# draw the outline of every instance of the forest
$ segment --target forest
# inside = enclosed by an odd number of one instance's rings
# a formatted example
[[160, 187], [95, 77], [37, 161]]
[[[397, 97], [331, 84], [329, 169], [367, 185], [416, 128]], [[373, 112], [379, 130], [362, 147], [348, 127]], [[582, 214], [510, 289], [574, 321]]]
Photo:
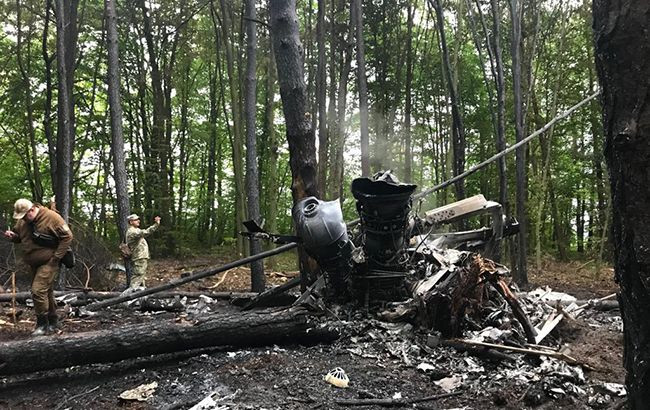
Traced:
[[[46, 204], [55, 193], [73, 222], [111, 243], [119, 242], [118, 187], [125, 183], [129, 208], [149, 221], [160, 214], [166, 234], [155, 252], [181, 256], [219, 245], [234, 246], [241, 255], [245, 244], [237, 234], [243, 220], [249, 219], [249, 201], [259, 201], [259, 216], [268, 231], [291, 232], [291, 171], [266, 5], [258, 3], [248, 15], [243, 1], [113, 2], [113, 21], [101, 1], [75, 0], [66, 3], [62, 42], [57, 44], [57, 2], [3, 1], [0, 11], [4, 23], [0, 41], [0, 135], [2, 174], [0, 208], [7, 221], [15, 198], [27, 197]], [[557, 115], [597, 91], [589, 2], [537, 1], [522, 2], [413, 0], [359, 1], [297, 1], [298, 21], [303, 48], [308, 113], [317, 142], [318, 180], [322, 199], [340, 198], [346, 219], [356, 217], [348, 187], [353, 178], [391, 168], [401, 180], [426, 189], [463, 172], [545, 125]], [[519, 218], [526, 241], [518, 244], [539, 269], [542, 258], [606, 260], [611, 257], [608, 234], [608, 191], [602, 153], [603, 133], [598, 102], [594, 100], [547, 130], [525, 147], [458, 183], [427, 197], [423, 210], [479, 193], [502, 203], [508, 215]], [[252, 75], [247, 69], [246, 31], [251, 24], [256, 35], [256, 62]], [[110, 81], [118, 82], [116, 127], [112, 127]], [[248, 169], [256, 169], [256, 187], [247, 186]], [[246, 97], [247, 81], [253, 81], [253, 99]], [[120, 50], [111, 64], [111, 44]], [[125, 165], [122, 171], [112, 165], [118, 161]], [[258, 154], [247, 160], [246, 151]], [[56, 58], [61, 49], [67, 58]]]
[[646, 408], [650, 398], [649, 328], [643, 319], [650, 313], [649, 116], [650, 6], [643, 0], [194, 0], [8, 0], [0, 3], [0, 219], [6, 241], [0, 242], [0, 407], [154, 408], [277, 409], [410, 407], [415, 408]]

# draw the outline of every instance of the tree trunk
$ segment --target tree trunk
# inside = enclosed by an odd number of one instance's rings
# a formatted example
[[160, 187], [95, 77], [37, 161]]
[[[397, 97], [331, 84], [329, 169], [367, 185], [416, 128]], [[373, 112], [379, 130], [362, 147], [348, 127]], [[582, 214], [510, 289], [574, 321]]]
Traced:
[[411, 95], [412, 91], [413, 69], [412, 30], [413, 32], [413, 16], [415, 6], [411, 0], [407, 0], [407, 15], [406, 64], [405, 105], [404, 134], [404, 182], [410, 183], [412, 180], [412, 158], [411, 135], [411, 121], [412, 99]]
[[56, 53], [48, 54], [48, 48], [49, 26], [51, 16], [52, 4], [52, 0], [46, 0], [45, 9], [44, 24], [42, 36], [42, 45], [41, 50], [44, 63], [45, 89], [45, 94], [43, 118], [43, 128], [48, 147], [48, 151], [52, 192], [56, 192], [57, 182], [57, 176], [56, 141], [53, 133], [51, 113], [52, 109], [52, 63], [56, 57]]
[[326, 52], [325, 41], [325, 24], [326, 0], [318, 0], [317, 23], [316, 30], [317, 34], [318, 58], [316, 81], [316, 100], [318, 112], [318, 138], [319, 142], [318, 157], [318, 183], [320, 188], [324, 191], [327, 174], [327, 156], [328, 134], [327, 124], [328, 118], [326, 111], [326, 70], [327, 66], [325, 52]]
[[[518, 235], [517, 248], [517, 266], [513, 273], [514, 279], [519, 285], [527, 286], [528, 282], [527, 267], [527, 243], [528, 227], [526, 209], [526, 148], [523, 146], [516, 150], [516, 202], [517, 216], [520, 226], [520, 231]], [[521, 8], [519, 0], [510, 0], [510, 8], [512, 23], [512, 57], [515, 133], [517, 142], [521, 141], [524, 137], [523, 119], [523, 107], [521, 79], [521, 64], [520, 60], [521, 38]]]
[[362, 176], [370, 176], [369, 130], [368, 97], [365, 58], [365, 45], [363, 35], [363, 17], [362, 0], [351, 0], [351, 6], [355, 11], [355, 27], [357, 56], [357, 78], [359, 94], [360, 128], [361, 171]]
[[[154, 212], [159, 212], [163, 219], [168, 221], [169, 209], [163, 209], [166, 202], [163, 198], [166, 194], [164, 190], [166, 182], [166, 170], [161, 168], [162, 158], [166, 156], [164, 144], [165, 132], [165, 96], [163, 90], [162, 75], [158, 60], [158, 51], [155, 46], [153, 29], [150, 15], [144, 0], [139, 0], [144, 26], [144, 31], [143, 35], [147, 45], [148, 59], [147, 63], [151, 70], [152, 108], [151, 150], [147, 156], [148, 170], [147, 174], [149, 180], [145, 182], [145, 189], [149, 190], [153, 201], [152, 208], [144, 210], [146, 219], [152, 217]], [[146, 87], [146, 82], [141, 85]]]
[[[497, 124], [496, 143], [497, 153], [506, 149], [505, 125], [505, 80], [503, 66], [502, 50], [500, 40], [500, 23], [501, 15], [498, 0], [492, 0], [493, 34], [495, 63], [496, 79], [497, 105]], [[504, 156], [498, 160], [499, 183], [499, 199], [504, 209], [505, 216], [510, 216], [510, 207], [508, 193], [506, 166], [506, 157]]]
[[130, 211], [128, 192], [128, 181], [126, 167], [122, 121], [122, 110], [120, 94], [119, 58], [117, 24], [117, 17], [115, 0], [105, 0], [108, 61], [108, 88], [112, 138], [111, 143], [118, 215], [116, 220], [120, 240], [124, 242], [127, 226], [126, 218]]
[[650, 135], [646, 125], [650, 119], [650, 98], [647, 91], [650, 84], [650, 67], [646, 62], [650, 47], [650, 5], [647, 1], [635, 0], [616, 2], [597, 0], [593, 2], [596, 57], [596, 64], [602, 89], [603, 121], [605, 133], [605, 156], [609, 170], [612, 199], [615, 277], [621, 288], [619, 297], [624, 325], [624, 363], [626, 370], [627, 402], [630, 409], [645, 409], [650, 401], [650, 361], [648, 357], [650, 350], [650, 271], [650, 215], [647, 210], [650, 197]]
[[[207, 190], [206, 194], [207, 200], [205, 206], [203, 229], [198, 230], [199, 238], [202, 242], [207, 238], [207, 243], [210, 247], [213, 243], [215, 232], [215, 220], [216, 216], [215, 207], [215, 189], [216, 183], [217, 149], [219, 138], [217, 128], [217, 124], [219, 105], [217, 94], [217, 77], [220, 72], [216, 61], [214, 69], [210, 68], [209, 75], [209, 101], [210, 107], [209, 112], [210, 130], [208, 146], [207, 167]], [[222, 207], [223, 205], [220, 200], [217, 206]]]
[[[21, 11], [23, 7], [20, 3], [20, 0], [16, 0], [16, 16], [17, 20], [16, 29], [16, 58], [21, 76], [25, 101], [25, 112], [26, 110], [25, 123], [26, 133], [29, 139], [29, 147], [26, 151], [29, 157], [28, 166], [32, 168], [27, 168], [27, 173], [31, 174], [30, 183], [32, 192], [32, 196], [38, 203], [43, 203], [43, 187], [42, 183], [36, 143], [36, 134], [34, 124], [34, 106], [33, 102], [31, 81], [29, 75], [31, 64], [31, 57], [28, 51], [25, 62], [22, 57], [22, 30]], [[27, 40], [28, 46], [31, 41], [31, 35], [32, 31], [30, 28]]]
[[63, 0], [55, 0], [56, 4], [57, 40], [58, 105], [57, 152], [57, 178], [56, 197], [57, 209], [66, 222], [69, 216], [71, 207], [72, 156], [74, 140], [73, 76], [74, 70], [74, 57], [76, 49], [77, 27], [76, 17], [78, 1], [74, 0], [68, 3]]
[[[344, 157], [343, 153], [345, 143], [346, 127], [347, 88], [349, 75], [351, 70], [352, 48], [352, 41], [345, 41], [345, 33], [341, 31], [340, 36], [339, 57], [340, 75], [338, 79], [338, 88], [336, 106], [337, 111], [335, 125], [332, 129], [332, 133], [333, 137], [330, 144], [330, 173], [328, 186], [330, 191], [329, 198], [333, 200], [338, 198], [343, 202], [344, 188], [343, 178], [344, 170]], [[345, 10], [344, 5], [341, 3], [339, 10]], [[321, 187], [322, 191], [325, 192], [325, 188]], [[349, 21], [353, 21], [351, 15]], [[348, 32], [350, 36], [354, 33]]]
[[[289, 147], [290, 165], [292, 173], [292, 196], [294, 204], [303, 198], [310, 196], [318, 196], [317, 169], [314, 131], [311, 127], [311, 122], [306, 112], [307, 104], [307, 97], [303, 64], [303, 50], [299, 37], [299, 28], [295, 0], [268, 0], [271, 25], [271, 32], [276, 60], [283, 109], [286, 125], [286, 131]], [[305, 279], [305, 285], [312, 282], [316, 279], [317, 264], [302, 251], [300, 261], [302, 275]]]
[[237, 313], [233, 314], [217, 314], [204, 317], [193, 323], [177, 323], [173, 321], [153, 321], [149, 324], [135, 324], [112, 329], [67, 335], [59, 337], [45, 337], [21, 341], [0, 343], [0, 374], [4, 375], [39, 371], [84, 364], [113, 362], [129, 358], [155, 354], [160, 354], [212, 346], [223, 346], [244, 347], [283, 344], [330, 342], [339, 338], [336, 332], [313, 324], [309, 319], [309, 313], [301, 307], [280, 312], [274, 311]]
[[[453, 176], [463, 174], [465, 165], [465, 134], [460, 104], [460, 100], [458, 96], [456, 81], [454, 81], [452, 67], [449, 58], [449, 53], [446, 40], [444, 25], [444, 19], [442, 7], [440, 0], [429, 0], [430, 6], [436, 10], [436, 18], [444, 66], [444, 72], [448, 87], [449, 94], [451, 102], [453, 138], [452, 137], [453, 159]], [[457, 200], [465, 199], [465, 184], [463, 179], [455, 183], [456, 195]]]
[[[269, 50], [267, 66], [266, 92], [265, 113], [265, 131], [268, 148], [268, 162], [267, 166], [268, 170], [266, 203], [268, 204], [267, 210], [266, 227], [268, 232], [277, 232], [278, 202], [278, 190], [279, 186], [278, 177], [278, 171], [279, 139], [275, 127], [275, 105], [274, 101], [276, 93], [276, 86], [277, 76], [272, 41], [269, 41]], [[267, 266], [272, 270], [275, 264], [275, 258], [271, 257], [267, 259]]]
[[[245, 95], [245, 101], [244, 105], [246, 121], [246, 179], [248, 199], [248, 219], [260, 222], [259, 172], [258, 167], [256, 130], [256, 95], [257, 91], [256, 70], [257, 53], [256, 55], [257, 40], [255, 19], [256, 17], [255, 0], [246, 0], [245, 5], [247, 47]], [[251, 263], [251, 290], [255, 292], [263, 292], [265, 287], [264, 269], [262, 259]], [[258, 254], [261, 250], [261, 244], [258, 239], [250, 238], [250, 255]]]
[[[231, 100], [231, 109], [233, 113], [233, 143], [232, 151], [233, 167], [235, 186], [235, 230], [240, 229], [246, 213], [245, 208], [244, 190], [243, 137], [240, 109], [240, 94], [234, 63], [234, 52], [230, 29], [231, 25], [230, 10], [225, 0], [220, 0], [222, 16], [222, 39], [226, 55], [226, 62]], [[237, 250], [239, 254], [243, 254], [245, 246], [241, 236], [237, 235], [236, 239], [237, 243]]]

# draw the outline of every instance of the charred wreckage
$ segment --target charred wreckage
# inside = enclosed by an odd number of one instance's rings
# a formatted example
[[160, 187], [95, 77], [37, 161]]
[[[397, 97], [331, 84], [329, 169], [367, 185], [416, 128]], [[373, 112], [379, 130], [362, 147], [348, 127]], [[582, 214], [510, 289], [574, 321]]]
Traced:
[[[502, 238], [519, 232], [516, 220], [506, 221], [501, 205], [478, 195], [428, 211], [421, 218], [413, 209], [413, 198], [417, 185], [400, 183], [390, 171], [353, 180], [351, 187], [360, 219], [349, 224], [345, 223], [339, 201], [322, 201], [315, 197], [304, 198], [294, 206], [293, 215], [298, 237], [291, 237], [269, 234], [256, 224], [248, 221], [248, 235], [283, 242], [295, 241], [301, 243], [307, 253], [317, 261], [322, 273], [296, 301], [294, 305], [305, 305], [324, 311], [330, 303], [339, 304], [355, 302], [367, 310], [382, 309], [385, 316], [395, 320], [402, 319], [415, 320], [420, 325], [439, 332], [444, 338], [459, 336], [464, 324], [470, 323], [469, 316], [479, 314], [484, 300], [491, 298], [490, 293], [500, 294], [511, 307], [526, 340], [534, 344], [536, 333], [518, 301], [504, 280], [509, 269], [487, 258], [498, 259]], [[476, 216], [481, 222], [489, 220], [489, 226], [474, 230], [450, 231], [449, 227], [466, 226], [469, 219]]]

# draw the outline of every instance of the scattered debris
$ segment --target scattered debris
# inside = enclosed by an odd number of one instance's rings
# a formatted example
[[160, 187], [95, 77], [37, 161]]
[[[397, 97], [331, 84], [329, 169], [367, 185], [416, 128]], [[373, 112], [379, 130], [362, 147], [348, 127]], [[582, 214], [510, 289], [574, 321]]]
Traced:
[[119, 396], [119, 398], [124, 400], [147, 401], [151, 397], [152, 397], [155, 391], [159, 384], [155, 381], [148, 384], [143, 384], [133, 389], [122, 392]]
[[324, 376], [324, 380], [329, 383], [337, 387], [342, 388], [347, 388], [349, 384], [349, 379], [347, 375], [343, 369], [338, 367], [329, 372]]

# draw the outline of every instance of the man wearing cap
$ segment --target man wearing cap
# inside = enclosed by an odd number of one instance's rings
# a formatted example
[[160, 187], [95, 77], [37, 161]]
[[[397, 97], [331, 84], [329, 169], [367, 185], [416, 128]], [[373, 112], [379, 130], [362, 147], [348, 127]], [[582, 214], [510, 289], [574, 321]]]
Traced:
[[56, 330], [58, 326], [57, 306], [53, 294], [54, 279], [59, 270], [61, 260], [70, 246], [73, 236], [71, 231], [66, 223], [58, 213], [26, 199], [19, 199], [15, 202], [13, 218], [17, 221], [14, 228], [4, 232], [4, 236], [16, 243], [21, 243], [24, 251], [23, 259], [32, 271], [32, 283], [31, 290], [37, 321], [35, 331], [31, 334], [38, 336]]
[[157, 215], [154, 219], [155, 223], [147, 229], [140, 229], [140, 217], [136, 214], [132, 214], [127, 217], [129, 226], [126, 232], [126, 242], [131, 252], [131, 269], [132, 275], [130, 284], [130, 288], [145, 287], [145, 282], [147, 271], [148, 261], [150, 258], [148, 244], [145, 238], [157, 230], [160, 225], [161, 218]]

